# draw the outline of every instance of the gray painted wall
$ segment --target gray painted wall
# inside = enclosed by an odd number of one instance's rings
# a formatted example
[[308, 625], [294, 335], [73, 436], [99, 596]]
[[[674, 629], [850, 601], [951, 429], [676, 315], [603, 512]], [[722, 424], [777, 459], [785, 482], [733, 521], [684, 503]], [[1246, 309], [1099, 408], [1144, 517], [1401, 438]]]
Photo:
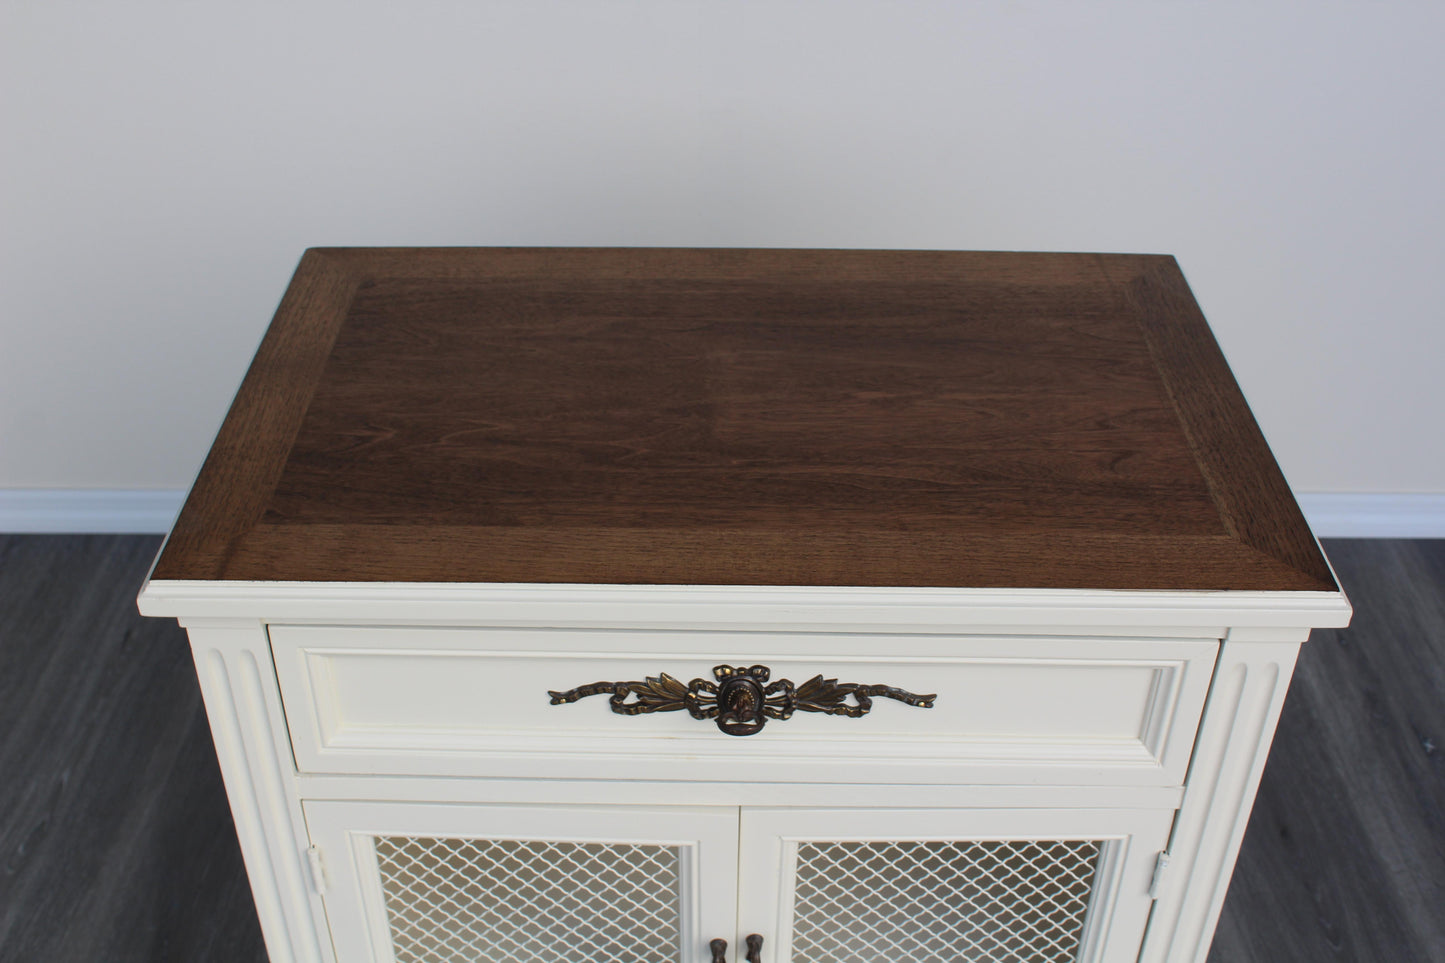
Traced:
[[92, 3], [10, 0], [0, 17], [0, 488], [179, 489], [189, 484], [302, 248], [313, 245], [448, 244], [812, 246], [1168, 252], [1177, 255], [1293, 485], [1304, 492], [1445, 492], [1445, 447], [1439, 443], [1445, 247], [1443, 6], [1435, 3], [1135, 2], [860, 2], [856, 0], [405, 2]]

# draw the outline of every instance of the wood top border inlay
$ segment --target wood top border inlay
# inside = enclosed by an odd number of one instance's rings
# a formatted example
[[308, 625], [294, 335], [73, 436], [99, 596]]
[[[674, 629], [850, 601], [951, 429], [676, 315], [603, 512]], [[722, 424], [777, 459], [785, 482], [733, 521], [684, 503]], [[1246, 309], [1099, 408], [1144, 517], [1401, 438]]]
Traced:
[[[874, 586], [1276, 591], [1337, 591], [1337, 586], [1173, 258], [1159, 255], [1025, 254], [954, 252], [633, 249], [313, 249], [304, 255], [152, 575], [155, 580], [221, 580]], [[841, 274], [852, 280], [969, 279], [1047, 287], [1108, 282], [1136, 318], [1216, 507], [1224, 535], [1168, 535], [1086, 530], [979, 533], [964, 540], [948, 533], [887, 530], [807, 531], [712, 528], [591, 528], [556, 532], [539, 528], [423, 524], [274, 524], [264, 517], [343, 322], [361, 283], [378, 278], [620, 278], [824, 280]]]

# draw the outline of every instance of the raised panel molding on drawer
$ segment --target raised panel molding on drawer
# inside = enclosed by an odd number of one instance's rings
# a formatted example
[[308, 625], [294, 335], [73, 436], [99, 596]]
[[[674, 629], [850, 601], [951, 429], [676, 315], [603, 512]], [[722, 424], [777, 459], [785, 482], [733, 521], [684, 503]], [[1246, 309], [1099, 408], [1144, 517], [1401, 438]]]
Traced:
[[[698, 632], [694, 633], [273, 625], [270, 634], [298, 767], [302, 772], [625, 778], [655, 778], [661, 763], [671, 779], [716, 778], [719, 764], [811, 782], [873, 781], [855, 763], [886, 767], [892, 778], [909, 781], [1032, 784], [1180, 785], [1219, 643], [1214, 640], [901, 636]], [[930, 709], [876, 697], [868, 714], [855, 718], [803, 712], [769, 722], [757, 735], [731, 736], [683, 711], [628, 715], [612, 712], [606, 694], [554, 706], [546, 694], [597, 682], [638, 681], [665, 673], [685, 684], [695, 678], [710, 679], [717, 664], [769, 666], [772, 678], [801, 684], [814, 675], [938, 696]]]

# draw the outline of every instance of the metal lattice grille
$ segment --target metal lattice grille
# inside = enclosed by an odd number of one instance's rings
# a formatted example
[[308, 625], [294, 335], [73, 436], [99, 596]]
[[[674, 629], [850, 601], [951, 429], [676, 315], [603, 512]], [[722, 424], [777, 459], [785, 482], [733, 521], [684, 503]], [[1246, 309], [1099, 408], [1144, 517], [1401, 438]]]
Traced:
[[793, 963], [877, 963], [884, 960], [905, 960], [911, 963], [1072, 963], [1076, 958], [1101, 845], [1094, 841], [1046, 841], [954, 842], [812, 842], [799, 844], [794, 910]]
[[619, 960], [640, 963], [675, 963], [679, 956], [679, 855], [675, 846], [386, 836], [374, 840], [396, 963], [438, 963], [488, 961], [516, 963], [590, 963]]

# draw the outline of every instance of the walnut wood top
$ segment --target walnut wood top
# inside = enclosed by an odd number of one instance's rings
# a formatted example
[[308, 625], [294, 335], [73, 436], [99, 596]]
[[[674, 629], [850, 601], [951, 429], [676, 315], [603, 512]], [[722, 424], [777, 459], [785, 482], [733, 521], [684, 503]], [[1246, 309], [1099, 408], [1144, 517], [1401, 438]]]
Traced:
[[1173, 259], [1165, 256], [919, 252], [611, 249], [317, 249], [306, 253], [157, 565], [154, 579], [732, 584], [1163, 589], [1335, 590], [1335, 583]]

